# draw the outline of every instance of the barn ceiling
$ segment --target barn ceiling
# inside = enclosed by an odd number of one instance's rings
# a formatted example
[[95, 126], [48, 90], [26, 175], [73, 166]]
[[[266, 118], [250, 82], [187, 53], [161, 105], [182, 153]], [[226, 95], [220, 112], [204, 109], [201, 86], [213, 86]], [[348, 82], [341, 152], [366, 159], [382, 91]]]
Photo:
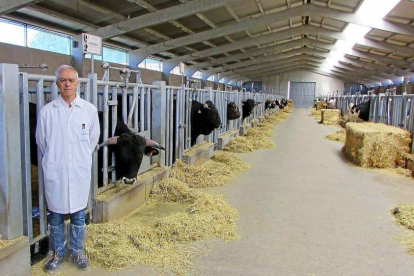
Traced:
[[[414, 0], [386, 0], [398, 3], [378, 19], [380, 12], [361, 13], [364, 8], [364, 0], [163, 0], [120, 0], [116, 1], [98, 0], [53, 0], [47, 1], [31, 0], [0, 0], [0, 15], [4, 18], [22, 21], [32, 24], [72, 34], [88, 33], [101, 36], [105, 43], [119, 46], [130, 50], [130, 66], [135, 67], [144, 59], [151, 55], [163, 59], [164, 74], [168, 75], [170, 70], [181, 62], [186, 63], [188, 76], [201, 69], [204, 78], [216, 73], [227, 79], [244, 79], [259, 80], [266, 76], [297, 69], [306, 69], [314, 72], [347, 80], [367, 84], [408, 75], [414, 71]], [[361, 29], [366, 31], [360, 34]]]

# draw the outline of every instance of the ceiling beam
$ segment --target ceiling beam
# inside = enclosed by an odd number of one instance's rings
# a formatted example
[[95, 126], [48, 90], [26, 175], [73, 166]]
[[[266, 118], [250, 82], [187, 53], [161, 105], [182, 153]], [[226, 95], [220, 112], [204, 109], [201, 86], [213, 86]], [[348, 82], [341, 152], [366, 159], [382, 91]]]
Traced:
[[100, 28], [90, 33], [90, 34], [99, 36], [105, 39], [122, 34], [139, 29], [155, 25], [189, 16], [199, 12], [215, 9], [237, 1], [239, 0], [195, 0], [187, 3], [178, 5], [151, 13], [136, 17]]
[[3, 15], [7, 14], [24, 7], [35, 4], [39, 2], [41, 2], [44, 0], [0, 0], [0, 16]]

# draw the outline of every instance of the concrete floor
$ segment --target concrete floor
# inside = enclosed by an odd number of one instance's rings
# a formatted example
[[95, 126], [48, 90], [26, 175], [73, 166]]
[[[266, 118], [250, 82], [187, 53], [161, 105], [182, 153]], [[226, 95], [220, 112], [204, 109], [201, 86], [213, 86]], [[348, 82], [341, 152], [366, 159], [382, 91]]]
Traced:
[[[404, 276], [414, 275], [414, 258], [405, 253], [405, 247], [396, 241], [395, 237], [404, 233], [403, 229], [395, 226], [389, 210], [400, 203], [414, 201], [414, 180], [399, 176], [395, 176], [372, 170], [361, 169], [348, 163], [340, 154], [342, 144], [324, 139], [326, 135], [332, 133], [339, 128], [317, 124], [307, 109], [295, 109], [288, 119], [277, 126], [273, 139], [277, 148], [241, 155], [244, 160], [252, 165], [252, 169], [239, 175], [233, 184], [213, 189], [225, 195], [228, 202], [239, 210], [240, 218], [237, 224], [241, 239], [227, 243], [220, 240], [210, 240], [205, 242], [211, 250], [197, 259], [194, 266], [193, 275], [231, 275], [262, 276], [266, 275], [297, 276], [301, 275], [328, 276], [346, 275], [365, 276], [393, 275]], [[155, 275], [148, 267], [138, 266], [133, 269], [114, 272], [107, 275]], [[91, 270], [84, 275], [102, 275], [107, 274], [100, 270]]]

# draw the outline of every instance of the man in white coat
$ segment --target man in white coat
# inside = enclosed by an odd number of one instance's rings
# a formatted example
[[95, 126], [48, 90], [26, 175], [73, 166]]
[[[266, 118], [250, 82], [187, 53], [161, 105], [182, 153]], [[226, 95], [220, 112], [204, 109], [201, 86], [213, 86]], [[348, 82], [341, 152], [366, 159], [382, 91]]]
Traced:
[[99, 140], [100, 132], [98, 114], [96, 107], [83, 99], [75, 92], [79, 83], [78, 74], [72, 66], [62, 65], [56, 69], [56, 83], [60, 90], [60, 96], [42, 108], [39, 115], [36, 132], [36, 142], [43, 156], [42, 161], [46, 199], [48, 208], [50, 212], [49, 225], [50, 255], [44, 266], [45, 270], [52, 273], [59, 269], [65, 258], [65, 251], [66, 239], [64, 223], [64, 214], [70, 214], [70, 221], [68, 239], [69, 260], [80, 269], [88, 269], [88, 262], [83, 253], [83, 246], [86, 233], [85, 218], [85, 209], [87, 205], [90, 187], [92, 158], [92, 154]]

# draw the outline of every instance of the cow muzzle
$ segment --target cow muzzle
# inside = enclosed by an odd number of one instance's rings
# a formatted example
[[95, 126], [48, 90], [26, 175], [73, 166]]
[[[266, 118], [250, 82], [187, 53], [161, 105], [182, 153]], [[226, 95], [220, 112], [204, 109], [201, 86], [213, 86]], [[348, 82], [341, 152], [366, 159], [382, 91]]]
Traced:
[[123, 177], [122, 179], [122, 183], [126, 184], [127, 185], [132, 185], [136, 183], [136, 178], [129, 178]]

